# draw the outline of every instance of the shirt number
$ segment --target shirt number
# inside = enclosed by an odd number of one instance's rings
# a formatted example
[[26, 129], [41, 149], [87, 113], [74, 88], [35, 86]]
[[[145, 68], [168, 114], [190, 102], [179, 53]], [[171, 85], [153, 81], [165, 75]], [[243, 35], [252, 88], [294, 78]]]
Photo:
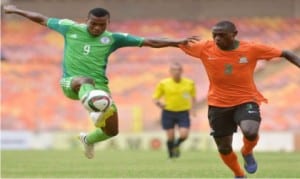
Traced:
[[90, 45], [84, 45], [83, 50], [84, 55], [88, 55], [90, 52]]
[[228, 75], [232, 74], [233, 68], [234, 67], [230, 64], [225, 64], [225, 68], [224, 73]]

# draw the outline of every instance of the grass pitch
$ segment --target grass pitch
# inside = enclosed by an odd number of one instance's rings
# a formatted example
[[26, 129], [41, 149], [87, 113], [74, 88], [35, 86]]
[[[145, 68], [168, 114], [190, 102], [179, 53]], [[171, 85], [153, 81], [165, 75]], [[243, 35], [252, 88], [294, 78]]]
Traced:
[[[75, 150], [63, 151], [47, 150], [49, 151], [1, 151], [1, 177], [4, 178], [91, 178], [233, 178], [232, 174], [226, 166], [222, 162], [219, 157], [217, 152], [189, 151], [184, 151], [179, 159], [173, 160], [168, 160], [165, 151], [126, 151], [114, 150], [96, 151], [96, 155], [94, 159], [90, 160], [84, 158], [82, 151]], [[300, 164], [300, 153], [258, 153], [257, 151], [256, 156], [259, 166], [257, 173], [252, 175], [248, 174], [248, 178], [300, 178], [300, 172], [299, 168]], [[240, 154], [239, 158], [242, 163]]]

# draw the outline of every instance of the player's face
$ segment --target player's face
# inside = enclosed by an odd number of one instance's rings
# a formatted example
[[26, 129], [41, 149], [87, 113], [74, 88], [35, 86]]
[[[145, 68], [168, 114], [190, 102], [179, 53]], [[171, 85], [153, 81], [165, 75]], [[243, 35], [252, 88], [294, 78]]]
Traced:
[[219, 48], [226, 50], [232, 48], [232, 47], [234, 44], [235, 37], [237, 32], [232, 32], [224, 27], [220, 26], [214, 26], [212, 30], [212, 33], [214, 41]]
[[177, 79], [179, 79], [180, 78], [182, 73], [182, 69], [181, 66], [175, 65], [174, 65], [170, 67], [170, 73], [172, 77], [172, 78]]
[[94, 36], [98, 36], [102, 34], [106, 29], [108, 24], [109, 24], [109, 16], [97, 17], [91, 14], [90, 14], [87, 21], [88, 32], [92, 35]]

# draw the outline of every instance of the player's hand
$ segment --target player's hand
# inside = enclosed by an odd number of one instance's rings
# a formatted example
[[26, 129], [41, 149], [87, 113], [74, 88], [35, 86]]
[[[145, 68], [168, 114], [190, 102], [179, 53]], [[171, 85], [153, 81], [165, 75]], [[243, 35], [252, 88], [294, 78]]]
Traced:
[[4, 12], [8, 14], [16, 12], [17, 9], [18, 11], [18, 8], [14, 5], [7, 5], [3, 7]]
[[183, 40], [182, 43], [183, 45], [187, 45], [189, 43], [195, 43], [199, 41], [200, 41], [200, 37], [198, 36], [193, 36], [189, 37]]
[[188, 43], [196, 43], [196, 42], [200, 41], [200, 37], [198, 36], [192, 36], [190, 37], [189, 37], [186, 39]]
[[164, 109], [165, 108], [165, 104], [161, 102], [157, 101], [159, 102], [156, 102], [156, 104], [159, 108]]

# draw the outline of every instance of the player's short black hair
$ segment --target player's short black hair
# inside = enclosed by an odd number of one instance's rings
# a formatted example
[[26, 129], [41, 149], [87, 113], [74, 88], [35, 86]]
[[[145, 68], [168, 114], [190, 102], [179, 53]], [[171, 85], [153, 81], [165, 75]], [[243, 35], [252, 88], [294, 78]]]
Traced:
[[220, 21], [214, 26], [219, 26], [224, 27], [228, 30], [232, 32], [237, 32], [237, 30], [235, 24], [233, 22], [226, 20], [222, 21]]
[[170, 64], [170, 68], [174, 67], [178, 67], [178, 68], [182, 69], [182, 67], [181, 63], [177, 62], [173, 62]]
[[109, 11], [103, 8], [93, 8], [95, 9], [91, 9], [88, 14], [89, 17], [92, 13], [92, 15], [98, 17], [102, 17], [108, 15], [106, 16], [110, 17], [110, 15]]

